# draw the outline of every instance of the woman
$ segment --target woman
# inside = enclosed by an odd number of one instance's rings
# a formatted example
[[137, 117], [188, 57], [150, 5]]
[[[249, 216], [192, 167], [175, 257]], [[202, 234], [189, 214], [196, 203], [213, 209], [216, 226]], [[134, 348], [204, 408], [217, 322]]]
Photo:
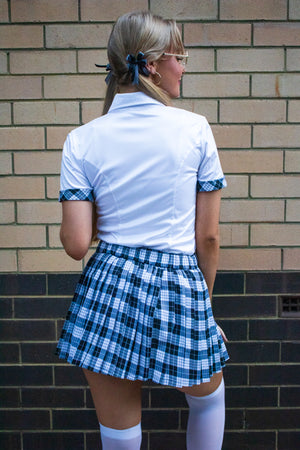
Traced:
[[179, 96], [181, 78], [185, 71], [184, 62], [186, 56], [180, 34], [174, 22], [165, 20], [148, 12], [124, 14], [115, 24], [108, 43], [108, 86], [103, 116], [71, 132], [64, 145], [62, 165], [60, 198], [63, 210], [61, 240], [67, 253], [78, 261], [86, 255], [93, 235], [93, 201], [96, 207], [96, 230], [100, 243], [81, 276], [58, 345], [58, 355], [83, 369], [91, 390], [100, 426], [103, 450], [138, 450], [141, 443], [141, 385], [146, 380], [176, 388], [185, 393], [190, 409], [187, 436], [187, 449], [221, 449], [224, 424], [224, 387], [222, 371], [227, 355], [221, 332], [213, 319], [210, 302], [218, 261], [218, 226], [221, 188], [226, 186], [211, 130], [205, 118], [170, 106], [170, 99]]

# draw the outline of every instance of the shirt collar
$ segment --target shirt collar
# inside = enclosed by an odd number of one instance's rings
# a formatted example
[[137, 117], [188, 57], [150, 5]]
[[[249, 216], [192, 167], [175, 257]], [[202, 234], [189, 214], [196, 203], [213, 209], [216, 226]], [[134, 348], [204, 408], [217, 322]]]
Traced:
[[116, 94], [110, 107], [109, 112], [117, 109], [131, 107], [150, 105], [158, 105], [163, 106], [162, 103], [148, 96], [142, 92], [134, 92], [132, 93], [128, 93]]

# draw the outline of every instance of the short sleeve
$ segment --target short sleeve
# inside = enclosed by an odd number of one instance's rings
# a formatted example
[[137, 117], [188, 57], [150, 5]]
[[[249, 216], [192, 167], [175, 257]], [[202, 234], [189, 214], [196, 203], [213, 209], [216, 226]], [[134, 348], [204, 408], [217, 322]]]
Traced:
[[79, 155], [73, 138], [71, 134], [69, 134], [64, 144], [62, 157], [61, 170], [60, 184], [59, 201], [61, 202], [67, 200], [75, 200], [94, 201], [93, 189], [88, 180], [83, 167], [83, 162]]
[[223, 188], [227, 186], [227, 185], [222, 169], [214, 137], [211, 128], [206, 119], [205, 120], [202, 131], [201, 146], [201, 159], [198, 171], [197, 178], [197, 192], [218, 190]]

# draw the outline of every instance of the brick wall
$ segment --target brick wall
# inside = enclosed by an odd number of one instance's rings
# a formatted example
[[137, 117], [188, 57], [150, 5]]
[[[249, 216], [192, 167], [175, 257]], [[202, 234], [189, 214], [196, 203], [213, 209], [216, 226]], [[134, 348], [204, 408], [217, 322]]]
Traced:
[[[290, 313], [281, 316], [281, 295], [287, 295], [295, 305], [300, 289], [300, 0], [126, 0], [0, 0], [0, 253], [1, 359], [0, 445], [4, 450], [54, 449], [97, 449], [98, 431], [90, 395], [80, 371], [57, 360], [52, 353], [78, 274], [86, 262], [75, 262], [64, 253], [58, 235], [61, 211], [57, 201], [61, 148], [68, 131], [100, 115], [105, 88], [104, 75], [93, 63], [106, 63], [105, 47], [112, 23], [121, 14], [129, 10], [150, 8], [153, 12], [177, 19], [190, 57], [182, 87], [182, 96], [174, 104], [205, 115], [211, 123], [228, 183], [223, 195], [221, 217], [221, 261], [215, 291], [214, 312], [230, 338], [229, 351], [232, 358], [225, 373], [227, 389], [227, 423], [223, 449], [267, 449], [292, 450], [300, 447], [299, 320]], [[183, 397], [173, 390], [146, 384], [143, 394], [143, 450], [183, 450], [187, 411]]]

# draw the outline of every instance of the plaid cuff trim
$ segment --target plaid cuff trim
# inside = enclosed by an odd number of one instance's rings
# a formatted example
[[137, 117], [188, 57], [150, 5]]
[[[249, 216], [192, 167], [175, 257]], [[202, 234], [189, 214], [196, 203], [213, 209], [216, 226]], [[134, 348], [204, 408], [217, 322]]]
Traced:
[[60, 202], [68, 200], [74, 200], [89, 201], [94, 202], [94, 198], [93, 189], [85, 188], [87, 189], [69, 189], [61, 191], [60, 190], [59, 197], [59, 202]]
[[227, 186], [227, 184], [224, 176], [220, 179], [208, 181], [197, 181], [197, 191], [200, 192], [207, 192], [217, 190], [219, 190]]

